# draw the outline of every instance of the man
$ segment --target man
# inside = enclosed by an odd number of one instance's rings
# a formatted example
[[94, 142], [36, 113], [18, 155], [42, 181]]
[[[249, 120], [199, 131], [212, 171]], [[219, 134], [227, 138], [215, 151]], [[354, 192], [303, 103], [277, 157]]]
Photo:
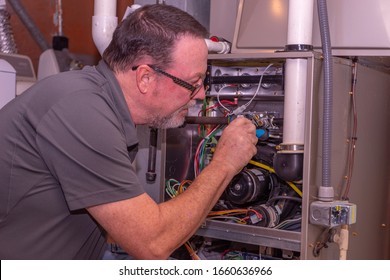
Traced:
[[136, 125], [145, 124], [160, 128], [177, 127], [183, 123], [189, 107], [206, 96], [203, 85], [208, 53], [204, 39], [207, 35], [206, 30], [188, 14], [174, 7], [155, 4], [138, 9], [119, 25], [99, 65], [52, 76], [37, 83], [22, 95], [5, 106], [0, 112], [0, 259], [78, 259], [101, 258], [106, 246], [105, 239], [108, 235], [133, 257], [141, 259], [165, 259], [195, 232], [234, 175], [239, 172], [256, 152], [255, 144], [257, 140], [254, 125], [244, 118], [238, 118], [225, 129], [220, 139], [212, 161], [183, 194], [167, 202], [156, 204], [144, 191], [131, 164], [137, 150]]

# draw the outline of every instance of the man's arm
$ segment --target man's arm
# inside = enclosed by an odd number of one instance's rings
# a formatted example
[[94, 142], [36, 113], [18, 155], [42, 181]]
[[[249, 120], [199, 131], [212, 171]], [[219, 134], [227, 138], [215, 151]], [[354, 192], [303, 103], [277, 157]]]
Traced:
[[100, 205], [88, 208], [90, 213], [115, 241], [127, 252], [136, 258], [145, 259], [166, 259], [175, 249], [181, 245], [193, 235], [219, 198], [230, 181], [247, 163], [256, 152], [257, 139], [255, 135], [255, 127], [251, 122], [243, 118], [239, 118], [232, 122], [224, 131], [219, 141], [211, 163], [204, 169], [185, 192], [166, 202], [157, 205], [146, 193], [130, 199]]

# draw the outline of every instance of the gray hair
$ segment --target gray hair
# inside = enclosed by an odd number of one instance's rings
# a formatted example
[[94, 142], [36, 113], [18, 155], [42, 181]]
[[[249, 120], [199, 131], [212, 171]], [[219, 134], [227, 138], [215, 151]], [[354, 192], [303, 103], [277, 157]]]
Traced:
[[135, 63], [143, 58], [150, 57], [155, 65], [161, 67], [168, 67], [172, 62], [172, 55], [177, 39], [183, 36], [190, 36], [202, 38], [207, 38], [209, 34], [206, 28], [199, 23], [196, 19], [184, 11], [173, 6], [161, 4], [155, 4], [153, 5], [146, 5], [134, 11], [118, 25], [113, 35], [112, 41], [103, 53], [103, 59], [114, 72], [127, 71], [133, 67]]

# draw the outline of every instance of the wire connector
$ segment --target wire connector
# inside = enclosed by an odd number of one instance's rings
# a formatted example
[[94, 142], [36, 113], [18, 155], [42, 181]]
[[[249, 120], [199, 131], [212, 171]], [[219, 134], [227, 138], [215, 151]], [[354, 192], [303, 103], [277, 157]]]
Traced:
[[239, 107], [234, 110], [233, 110], [231, 114], [234, 115], [240, 115], [245, 111], [247, 107], [246, 105], [243, 105]]
[[320, 186], [318, 190], [318, 200], [322, 201], [327, 202], [333, 201], [334, 197], [334, 188], [331, 186], [326, 187], [324, 186]]

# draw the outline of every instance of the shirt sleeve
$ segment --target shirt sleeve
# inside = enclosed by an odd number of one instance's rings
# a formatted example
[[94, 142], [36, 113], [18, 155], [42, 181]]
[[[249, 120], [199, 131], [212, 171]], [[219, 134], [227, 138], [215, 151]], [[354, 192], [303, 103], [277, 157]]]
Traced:
[[138, 196], [144, 192], [128, 153], [123, 128], [115, 111], [114, 105], [97, 94], [78, 92], [64, 98], [49, 110], [37, 128], [37, 144], [41, 154], [51, 173], [49, 176], [54, 176], [57, 180], [61, 187], [70, 210], [74, 210], [100, 204], [112, 202]]

